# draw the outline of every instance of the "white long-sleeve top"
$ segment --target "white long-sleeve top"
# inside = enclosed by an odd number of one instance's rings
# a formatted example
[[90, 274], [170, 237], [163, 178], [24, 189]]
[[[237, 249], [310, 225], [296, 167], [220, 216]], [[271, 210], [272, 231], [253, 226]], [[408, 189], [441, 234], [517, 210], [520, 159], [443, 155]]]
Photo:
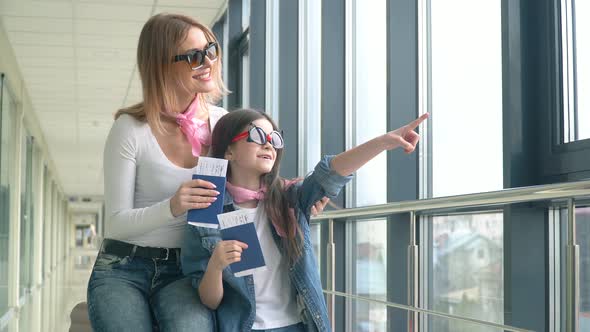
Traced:
[[[114, 122], [106, 141], [104, 155], [105, 237], [119, 240], [142, 246], [176, 248], [180, 247], [186, 219], [186, 213], [176, 218], [172, 214], [170, 208], [170, 200], [182, 183], [191, 179], [195, 170], [180, 167], [171, 162], [165, 155], [147, 123], [138, 120], [129, 115], [123, 114]], [[214, 128], [219, 118], [228, 112], [220, 107], [209, 107], [210, 128]]]

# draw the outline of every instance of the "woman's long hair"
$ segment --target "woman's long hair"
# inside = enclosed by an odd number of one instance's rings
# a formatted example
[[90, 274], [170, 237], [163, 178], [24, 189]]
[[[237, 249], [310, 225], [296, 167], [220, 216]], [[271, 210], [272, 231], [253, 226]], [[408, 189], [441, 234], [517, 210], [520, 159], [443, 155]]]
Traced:
[[[280, 178], [278, 174], [281, 160], [284, 149], [277, 149], [275, 162], [271, 171], [261, 177], [261, 186], [266, 186], [267, 190], [265, 195], [264, 206], [265, 212], [269, 219], [279, 225], [285, 232], [287, 236], [282, 239], [283, 245], [286, 249], [290, 264], [293, 264], [301, 254], [302, 250], [303, 238], [302, 233], [295, 216], [295, 206], [291, 206], [288, 199], [284, 179]], [[274, 122], [266, 113], [254, 110], [246, 109], [242, 109], [228, 113], [219, 119], [212, 134], [212, 142], [209, 153], [210, 156], [216, 158], [224, 158], [228, 147], [232, 144], [231, 140], [237, 135], [242, 132], [248, 127], [250, 123], [259, 119], [267, 119], [272, 125], [275, 131], [279, 129]], [[226, 177], [231, 178], [230, 170]]]
[[[163, 129], [160, 117], [161, 111], [169, 111], [181, 108], [183, 105], [177, 105], [175, 86], [183, 86], [179, 78], [174, 74], [172, 59], [180, 50], [181, 43], [187, 38], [189, 30], [194, 27], [202, 31], [209, 42], [217, 42], [216, 37], [208, 27], [187, 16], [175, 14], [158, 14], [151, 17], [144, 25], [139, 38], [137, 53], [137, 64], [142, 84], [143, 102], [119, 110], [115, 115], [115, 120], [122, 114], [128, 114], [142, 121], [147, 121], [151, 127], [162, 133]], [[219, 48], [218, 60], [214, 63], [211, 69], [211, 75], [217, 87], [213, 92], [199, 94], [202, 105], [215, 104], [226, 94], [227, 90], [223, 82], [221, 72], [222, 58], [221, 49]]]

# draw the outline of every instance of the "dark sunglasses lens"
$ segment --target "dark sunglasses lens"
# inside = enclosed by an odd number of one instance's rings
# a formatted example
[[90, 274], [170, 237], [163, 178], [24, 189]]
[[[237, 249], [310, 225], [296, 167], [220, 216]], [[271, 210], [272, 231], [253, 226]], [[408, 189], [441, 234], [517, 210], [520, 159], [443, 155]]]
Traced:
[[272, 144], [274, 148], [279, 149], [284, 147], [284, 142], [283, 138], [278, 131], [274, 131], [270, 133], [271, 139], [271, 146]]
[[211, 60], [215, 60], [218, 56], [218, 49], [217, 44], [211, 44], [209, 48], [207, 50], [207, 57]]
[[199, 53], [198, 51], [190, 55], [191, 62], [191, 66], [193, 69], [198, 67], [202, 65], [203, 63], [203, 56], [200, 51]]
[[260, 128], [259, 127], [255, 127], [250, 130], [250, 137], [252, 141], [258, 144], [262, 145], [266, 143], [266, 139], [264, 131]]

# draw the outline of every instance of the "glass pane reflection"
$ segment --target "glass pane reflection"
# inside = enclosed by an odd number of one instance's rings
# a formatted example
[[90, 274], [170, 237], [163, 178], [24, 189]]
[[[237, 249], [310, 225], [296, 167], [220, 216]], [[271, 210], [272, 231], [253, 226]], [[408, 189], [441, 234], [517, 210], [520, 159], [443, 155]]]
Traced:
[[[354, 248], [355, 262], [354, 294], [379, 300], [386, 301], [387, 279], [386, 261], [387, 257], [386, 220], [380, 219], [381, 220], [360, 221], [356, 221], [355, 227], [355, 244]], [[354, 304], [356, 315], [353, 330], [366, 332], [373, 331], [385, 331], [387, 323], [387, 311], [385, 306], [364, 301], [357, 301]]]
[[[432, 310], [498, 323], [503, 323], [504, 304], [503, 283], [503, 213], [486, 213], [484, 214], [474, 214], [432, 217], [432, 290], [430, 300]], [[430, 321], [430, 330], [439, 332], [450, 331], [493, 331], [488, 327], [467, 326], [461, 322], [439, 319]]]

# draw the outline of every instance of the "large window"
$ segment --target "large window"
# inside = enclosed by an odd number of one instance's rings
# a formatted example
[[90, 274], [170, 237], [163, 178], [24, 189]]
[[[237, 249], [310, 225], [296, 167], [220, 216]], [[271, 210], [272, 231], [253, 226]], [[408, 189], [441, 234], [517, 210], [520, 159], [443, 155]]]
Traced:
[[44, 192], [43, 197], [43, 209], [44, 207], [43, 216], [42, 226], [43, 234], [43, 243], [42, 247], [43, 251], [42, 264], [42, 276], [44, 280], [45, 278], [50, 266], [50, 255], [49, 257], [51, 240], [50, 236], [51, 222], [51, 213], [52, 209], [51, 200], [51, 179], [49, 175], [50, 174], [47, 165], [44, 165], [43, 169], [43, 188]]
[[[430, 178], [421, 178], [428, 183], [427, 192], [421, 193], [421, 197], [437, 197], [499, 190], [503, 188], [502, 73], [502, 2], [498, 0], [473, 1], [467, 0], [426, 0], [424, 26], [426, 45], [424, 49], [427, 67], [424, 71], [427, 88], [425, 92], [427, 109], [431, 114], [428, 124], [431, 131], [429, 144], [431, 151], [427, 156]], [[422, 290], [428, 309], [499, 323], [504, 322], [503, 237], [503, 214], [499, 212], [442, 215], [426, 218], [422, 231], [427, 233], [427, 261], [423, 262], [428, 282]], [[494, 331], [489, 328], [482, 328], [451, 320], [429, 317], [425, 323], [429, 331]]]
[[590, 98], [586, 92], [590, 88], [590, 41], [587, 37], [590, 32], [590, 2], [582, 0], [561, 0], [562, 44], [564, 111], [564, 142], [586, 139], [590, 138]]
[[[347, 30], [353, 35], [345, 38], [353, 41], [346, 54], [349, 58], [347, 102], [349, 109], [347, 125], [347, 137], [352, 137], [352, 141], [347, 142], [348, 148], [361, 144], [378, 135], [387, 132], [387, 96], [386, 92], [387, 82], [387, 48], [386, 35], [387, 31], [386, 0], [371, 1], [371, 6], [367, 6], [364, 2], [354, 0], [351, 4]], [[387, 226], [385, 218], [373, 220], [357, 220], [351, 224], [346, 232], [350, 234], [352, 247], [350, 251], [351, 281], [348, 286], [351, 293], [380, 300], [387, 300], [386, 266], [387, 256]], [[394, 167], [388, 171], [386, 154], [382, 153], [359, 170], [353, 181], [353, 201], [348, 205], [357, 207], [387, 203], [387, 171], [395, 172]], [[352, 331], [385, 331], [387, 324], [387, 311], [384, 306], [361, 301], [349, 301], [349, 311], [353, 314], [349, 316], [348, 328]]]
[[16, 108], [13, 100], [7, 88], [3, 83], [2, 78], [0, 78], [0, 132], [1, 136], [0, 153], [0, 317], [8, 310], [8, 274], [10, 270], [8, 265], [9, 249], [10, 214], [11, 210], [10, 199], [10, 193], [14, 184], [13, 168], [14, 162], [15, 130], [15, 114]]
[[33, 138], [25, 132], [22, 138], [21, 153], [21, 215], [20, 238], [20, 289], [19, 293], [22, 297], [26, 292], [26, 290], [31, 288], [32, 284], [33, 246], [34, 248], [33, 235], [34, 222], [33, 213], [33, 191], [32, 187], [33, 179]]
[[[244, 41], [245, 49], [240, 51], [242, 52], [241, 63], [242, 74], [241, 77], [242, 82], [241, 83], [241, 107], [246, 108], [250, 106], [250, 59], [249, 40]], [[244, 32], [248, 30], [250, 25], [250, 9], [251, 7], [250, 0], [243, 0], [242, 3], [241, 13], [242, 31]], [[243, 37], [249, 39], [249, 34], [247, 34]]]
[[[299, 144], [298, 172], [301, 177], [312, 171], [321, 158], [321, 72], [320, 68], [321, 62], [321, 35], [317, 32], [321, 30], [321, 1], [309, 0], [301, 0], [298, 7], [300, 20], [298, 35], [299, 41], [298, 65], [300, 69], [298, 73], [299, 110], [298, 115], [298, 139], [303, 144]], [[313, 224], [311, 228], [311, 237], [315, 255], [319, 266], [325, 258], [320, 256], [322, 248], [326, 244], [321, 243], [321, 224]], [[269, 44], [278, 47], [273, 41], [272, 37], [275, 33], [272, 26], [267, 26], [267, 37], [270, 37]], [[267, 75], [267, 85], [275, 84], [272, 80], [273, 74]], [[272, 54], [267, 51], [267, 61], [272, 61]], [[272, 15], [273, 5], [269, 6], [267, 15]], [[272, 18], [266, 22], [272, 23]], [[267, 67], [267, 70], [272, 70], [272, 67]], [[331, 209], [328, 205], [325, 209]]]
[[590, 40], [588, 37], [590, 33], [590, 2], [582, 0], [574, 0], [575, 4], [574, 9], [575, 24], [574, 27], [575, 31], [576, 77], [577, 86], [576, 87], [577, 109], [578, 117], [577, 122], [579, 139], [585, 139], [590, 138], [590, 97], [587, 91], [590, 91]]
[[321, 1], [309, 0], [301, 0], [299, 4], [299, 43], [298, 64], [299, 68], [298, 87], [299, 98], [298, 137], [305, 149], [300, 149], [299, 164], [299, 174], [311, 172], [321, 157], [321, 123], [322, 119], [321, 112], [321, 36], [320, 32], [322, 24], [321, 19], [322, 5]]
[[501, 22], [501, 0], [474, 1], [470, 0], [428, 0], [429, 15], [427, 19], [430, 23], [428, 48], [430, 78], [429, 82], [431, 118], [428, 122], [432, 130], [432, 139], [429, 143], [433, 149], [430, 162], [432, 175], [430, 195], [435, 197], [503, 189], [502, 120], [502, 75]]

